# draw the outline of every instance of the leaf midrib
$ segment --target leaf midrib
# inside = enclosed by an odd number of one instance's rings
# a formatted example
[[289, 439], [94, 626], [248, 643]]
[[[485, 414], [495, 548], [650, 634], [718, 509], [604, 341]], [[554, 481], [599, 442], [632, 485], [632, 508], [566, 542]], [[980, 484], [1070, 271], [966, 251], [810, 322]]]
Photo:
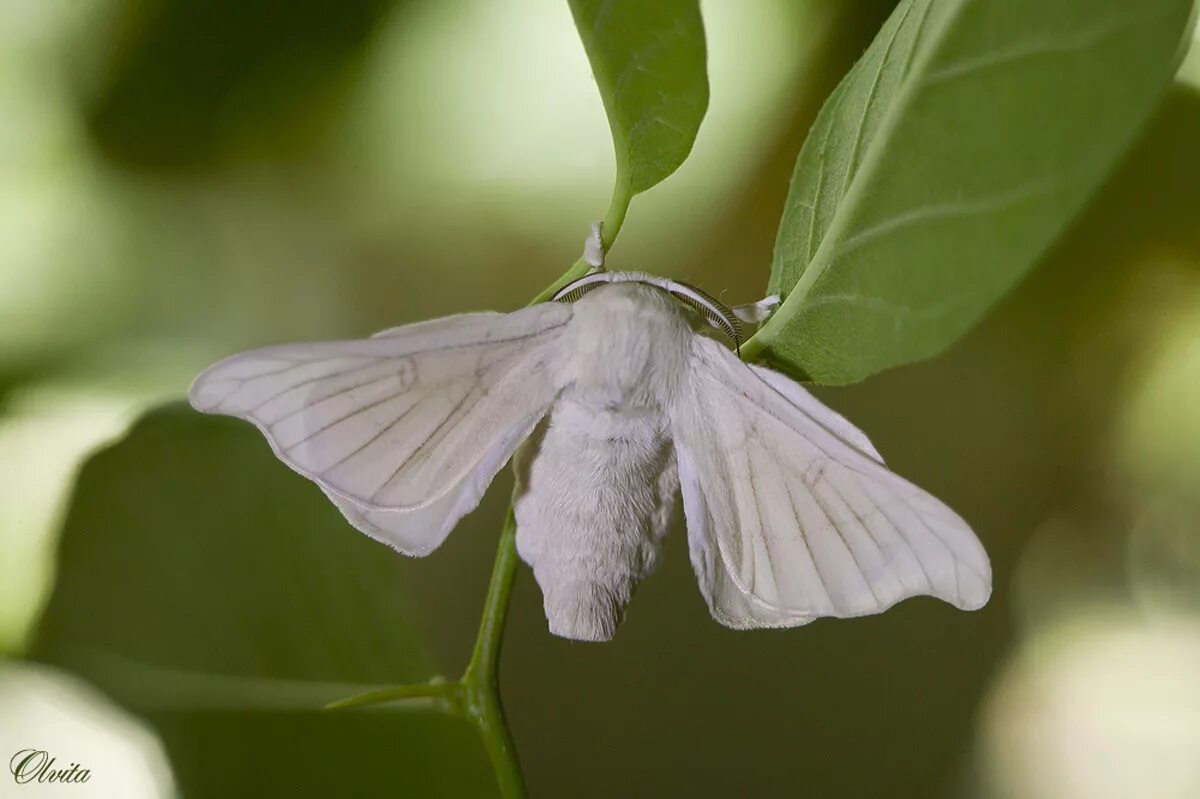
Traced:
[[[872, 175], [882, 162], [882, 154], [898, 123], [916, 93], [921, 81], [910, 76], [923, 74], [926, 65], [938, 51], [947, 33], [958, 20], [967, 3], [961, 0], [948, 15], [938, 29], [930, 33], [928, 43], [923, 52], [911, 61], [893, 101], [884, 113], [879, 129], [866, 150], [860, 167], [854, 174], [813, 256], [779, 309], [755, 335], [741, 349], [751, 357], [766, 345], [757, 341], [769, 343], [775, 338], [776, 334], [806, 307], [803, 302], [833, 262], [831, 253], [837, 248], [831, 242], [838, 240], [847, 224], [848, 209], [855, 206], [866, 176]], [[914, 50], [923, 46], [918, 38], [914, 43]], [[931, 0], [928, 11], [936, 0]]]

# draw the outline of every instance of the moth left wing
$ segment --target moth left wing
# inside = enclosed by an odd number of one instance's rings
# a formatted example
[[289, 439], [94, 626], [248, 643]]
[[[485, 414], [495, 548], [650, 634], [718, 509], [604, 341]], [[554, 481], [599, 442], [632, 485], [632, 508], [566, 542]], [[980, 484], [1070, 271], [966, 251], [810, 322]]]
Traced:
[[986, 552], [965, 522], [936, 498], [887, 469], [863, 433], [783, 375], [746, 364], [712, 339], [695, 337], [687, 386], [671, 414], [693, 565], [713, 616], [733, 628], [798, 626], [821, 616], [848, 617], [877, 613], [912, 595], [929, 594], [966, 610], [980, 608], [990, 596], [991, 574]]
[[392, 329], [372, 339], [275, 346], [245, 353], [220, 362], [202, 374], [191, 387], [190, 401], [198, 410], [241, 417], [258, 425], [284, 463], [319, 485], [355, 527], [407, 554], [424, 555], [439, 545], [459, 518], [476, 506], [490, 481], [547, 411], [558, 393], [559, 336], [573, 314], [569, 305], [547, 303], [510, 314], [487, 313], [467, 314]]

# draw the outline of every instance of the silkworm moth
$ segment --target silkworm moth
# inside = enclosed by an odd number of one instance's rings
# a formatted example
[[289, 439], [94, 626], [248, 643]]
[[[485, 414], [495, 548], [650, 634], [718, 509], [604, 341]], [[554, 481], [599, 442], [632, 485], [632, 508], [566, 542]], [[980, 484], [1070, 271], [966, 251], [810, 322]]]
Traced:
[[[942, 502], [891, 471], [865, 435], [786, 375], [739, 360], [740, 316], [691, 286], [640, 273], [597, 271], [561, 289], [555, 300], [511, 313], [469, 313], [398, 327], [368, 339], [273, 346], [234, 356], [204, 371], [189, 392], [196, 409], [239, 417], [257, 424], [281, 461], [320, 486], [353, 527], [409, 556], [424, 556], [438, 547], [511, 458], [516, 466], [515, 514], [517, 550], [539, 582], [550, 632], [571, 639], [602, 641], [613, 637], [638, 583], [654, 569], [681, 492], [691, 563], [713, 618], [732, 628], [793, 627], [821, 617], [850, 617], [881, 612], [902, 599], [926, 593], [963, 609], [978, 609], [990, 598], [991, 574], [987, 555], [968, 525]], [[710, 327], [733, 339], [734, 351], [718, 341]]]

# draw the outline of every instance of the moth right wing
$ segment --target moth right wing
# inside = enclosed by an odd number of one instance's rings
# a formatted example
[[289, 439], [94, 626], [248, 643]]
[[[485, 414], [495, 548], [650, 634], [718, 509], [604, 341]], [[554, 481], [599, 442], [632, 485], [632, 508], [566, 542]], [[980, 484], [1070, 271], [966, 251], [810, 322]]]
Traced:
[[409, 555], [424, 555], [437, 547], [461, 517], [476, 506], [490, 481], [547, 411], [557, 396], [561, 333], [573, 315], [570, 305], [547, 303], [508, 314], [488, 313], [465, 314], [392, 329], [371, 339], [274, 346], [234, 356], [210, 368], [195, 381], [189, 396], [197, 410], [240, 417], [260, 427], [278, 457], [296, 471], [317, 483], [355, 527]]
[[797, 626], [823, 616], [847, 617], [878, 613], [910, 595], [929, 594], [966, 610], [981, 607], [991, 594], [991, 571], [985, 551], [966, 523], [936, 498], [889, 470], [861, 432], [783, 375], [745, 364], [711, 338], [695, 337], [687, 387], [671, 415], [693, 563], [703, 593], [716, 620], [735, 628]]

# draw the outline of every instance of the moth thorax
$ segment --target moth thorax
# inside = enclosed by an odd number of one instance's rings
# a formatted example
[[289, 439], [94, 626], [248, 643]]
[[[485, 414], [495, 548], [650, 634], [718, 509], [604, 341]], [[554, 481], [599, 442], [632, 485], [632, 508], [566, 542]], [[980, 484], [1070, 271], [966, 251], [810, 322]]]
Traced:
[[575, 315], [568, 344], [572, 355], [566, 368], [565, 383], [581, 393], [597, 395], [612, 394], [621, 402], [633, 405], [662, 405], [670, 400], [682, 379], [687, 360], [687, 349], [693, 334], [683, 311], [674, 300], [658, 289], [635, 283], [627, 282], [600, 287], [575, 303]]
[[738, 349], [743, 341], [743, 327], [738, 314], [718, 300], [697, 287], [683, 282], [636, 272], [609, 272], [600, 271], [590, 273], [566, 285], [553, 296], [554, 301], [575, 303], [585, 298], [589, 294], [608, 286], [624, 286], [627, 292], [630, 287], [639, 285], [653, 287], [664, 295], [672, 297], [680, 306], [688, 308], [702, 324], [722, 332]]

